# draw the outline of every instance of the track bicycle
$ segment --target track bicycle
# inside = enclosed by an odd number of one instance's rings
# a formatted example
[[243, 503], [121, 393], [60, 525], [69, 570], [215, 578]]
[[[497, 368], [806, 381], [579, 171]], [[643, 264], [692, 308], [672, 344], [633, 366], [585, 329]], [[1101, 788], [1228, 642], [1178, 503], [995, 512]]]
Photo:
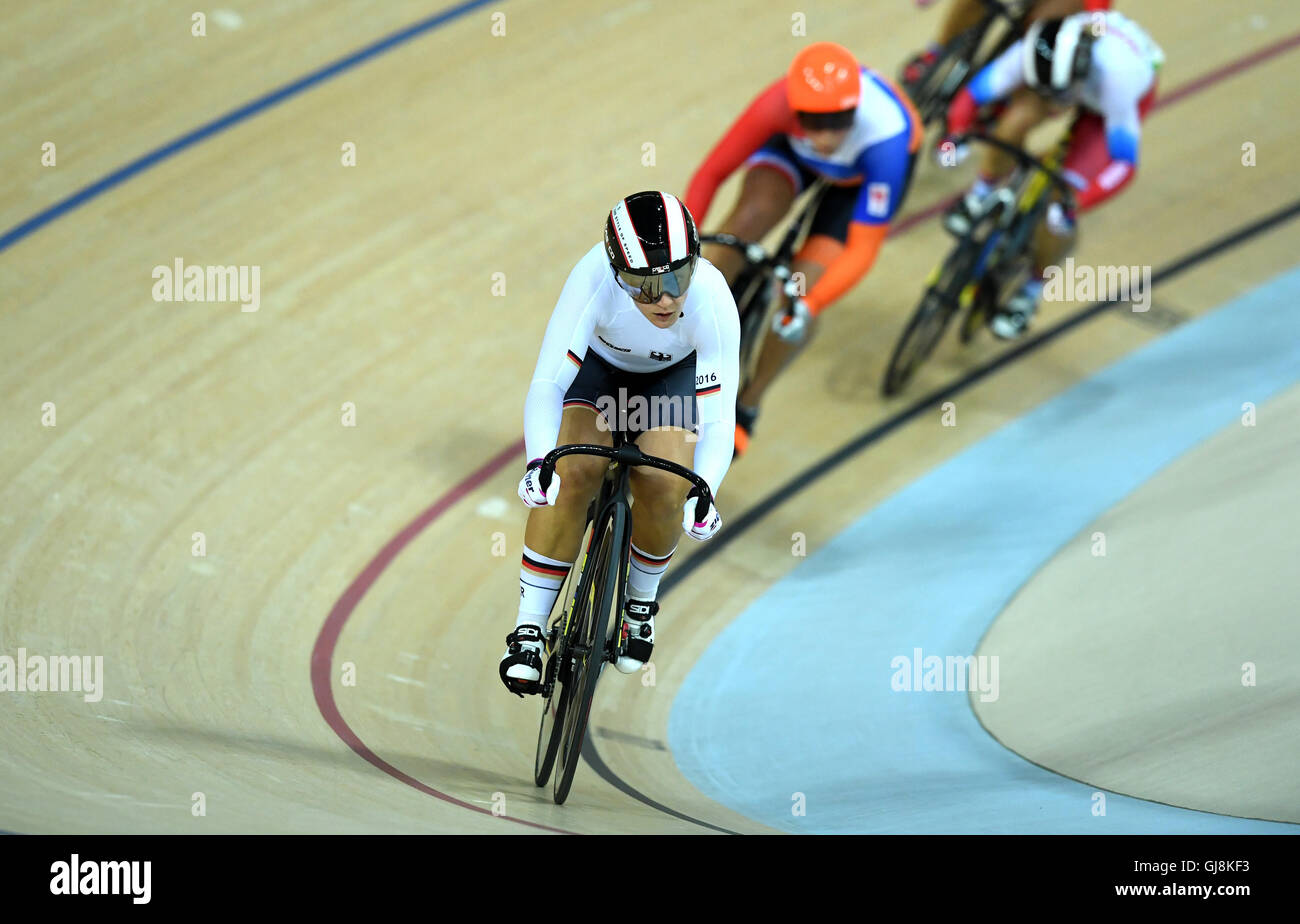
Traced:
[[713, 501], [707, 482], [690, 469], [662, 458], [647, 455], [615, 428], [612, 447], [590, 444], [573, 444], [556, 447], [543, 458], [539, 480], [544, 492], [549, 485], [558, 459], [578, 453], [610, 459], [600, 490], [587, 510], [587, 538], [580, 567], [572, 569], [560, 594], [544, 637], [546, 660], [542, 676], [543, 711], [539, 727], [534, 772], [536, 786], [545, 786], [554, 769], [553, 801], [562, 805], [568, 796], [579, 759], [598, 679], [606, 663], [617, 661], [627, 648], [628, 628], [624, 618], [632, 525], [628, 480], [632, 466], [647, 466], [673, 473], [689, 481], [696, 489], [695, 517], [702, 522]]
[[1068, 132], [1042, 161], [1020, 148], [980, 132], [955, 137], [958, 143], [973, 141], [993, 146], [1011, 156], [1017, 162], [1012, 174], [987, 196], [978, 214], [972, 216], [968, 227], [958, 234], [955, 246], [929, 275], [923, 295], [892, 352], [882, 384], [883, 395], [892, 396], [902, 390], [922, 363], [930, 356], [955, 314], [966, 310], [958, 335], [964, 344], [1026, 283], [1034, 268], [1033, 238], [1055, 197], [1049, 193], [1056, 188], [1067, 211], [1074, 211], [1074, 187], [1056, 170], [1069, 142]]
[[715, 244], [735, 249], [746, 261], [731, 287], [737, 306], [741, 327], [739, 355], [739, 381], [737, 394], [742, 394], [753, 377], [775, 311], [782, 300], [776, 296], [783, 294], [791, 298], [804, 294], [798, 290], [797, 280], [793, 280], [791, 266], [794, 255], [829, 184], [825, 178], [818, 177], [811, 185], [804, 202], [775, 249], [769, 254], [760, 243], [745, 241], [729, 233], [714, 233], [701, 235], [701, 244]]

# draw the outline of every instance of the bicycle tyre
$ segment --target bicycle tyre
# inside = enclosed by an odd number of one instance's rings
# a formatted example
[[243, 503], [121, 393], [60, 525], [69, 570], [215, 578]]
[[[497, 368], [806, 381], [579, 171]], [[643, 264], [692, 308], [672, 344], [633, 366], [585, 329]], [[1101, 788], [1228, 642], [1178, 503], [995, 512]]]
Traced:
[[933, 351], [956, 308], [945, 302], [937, 290], [928, 288], [895, 347], [890, 359], [882, 385], [882, 392], [887, 398], [896, 395], [908, 384], [918, 368]]
[[752, 379], [766, 339], [765, 334], [770, 314], [770, 305], [760, 305], [752, 304], [741, 318], [741, 326], [739, 356], [740, 384], [737, 394], [740, 394]]
[[[539, 726], [534, 772], [535, 785], [542, 787], [549, 781], [558, 749], [571, 686], [557, 669], [566, 657], [568, 617], [557, 628], [557, 639], [544, 668], [543, 684], [550, 684], [551, 695], [543, 700], [543, 710]], [[585, 595], [585, 590], [590, 580], [585, 557], [577, 575], [572, 570], [568, 580], [557, 596], [557, 605], [567, 608], [566, 617], [571, 615]]]
[[587, 723], [598, 680], [607, 654], [607, 630], [612, 608], [617, 604], [623, 548], [628, 542], [627, 507], [616, 503], [601, 521], [599, 530], [593, 532], [593, 542], [598, 536], [600, 544], [591, 557], [593, 581], [584, 600], [584, 620], [575, 626], [576, 640], [588, 651], [582, 659], [568, 656], [569, 680], [572, 689], [566, 707], [553, 791], [554, 804], [563, 804], [568, 796], [586, 735]]
[[738, 365], [739, 374], [738, 395], [746, 387], [755, 369], [764, 342], [763, 331], [771, 299], [771, 276], [760, 269], [746, 271], [737, 281], [734, 290], [742, 294], [737, 304], [740, 326]]
[[917, 368], [930, 356], [951, 320], [960, 308], [960, 293], [967, 283], [977, 255], [971, 242], [964, 240], [958, 244], [932, 276], [932, 280], [894, 348], [882, 384], [882, 393], [889, 398], [901, 391], [912, 378]]
[[535, 759], [534, 780], [536, 786], [543, 787], [549, 781], [560, 740], [560, 732], [563, 727], [563, 719], [567, 709], [569, 685], [560, 683], [559, 679], [554, 677], [557, 670], [549, 665], [558, 662], [563, 654], [557, 651], [548, 665], [548, 678], [555, 682], [551, 698], [544, 701], [542, 718], [539, 724], [537, 749]]

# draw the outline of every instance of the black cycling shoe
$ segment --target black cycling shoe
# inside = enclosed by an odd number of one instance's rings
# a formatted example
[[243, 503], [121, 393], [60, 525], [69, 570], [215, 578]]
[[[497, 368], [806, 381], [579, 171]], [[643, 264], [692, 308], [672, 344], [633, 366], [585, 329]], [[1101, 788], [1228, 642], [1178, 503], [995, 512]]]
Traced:
[[653, 620], [659, 609], [658, 602], [628, 599], [625, 605], [625, 615], [624, 626], [627, 632], [627, 640], [625, 652], [615, 663], [616, 669], [625, 674], [636, 673], [651, 659], [654, 640], [654, 627]]
[[540, 627], [526, 624], [518, 627], [507, 636], [507, 650], [499, 662], [499, 674], [507, 689], [521, 697], [540, 692], [543, 667], [542, 653], [544, 640]]

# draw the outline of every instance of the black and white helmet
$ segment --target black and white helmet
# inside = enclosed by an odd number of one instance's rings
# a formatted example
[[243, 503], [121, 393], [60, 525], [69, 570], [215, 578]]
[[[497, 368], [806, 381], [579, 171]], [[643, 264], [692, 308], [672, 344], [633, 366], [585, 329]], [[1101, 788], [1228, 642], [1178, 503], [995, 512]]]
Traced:
[[1063, 97], [1087, 77], [1091, 67], [1091, 53], [1094, 36], [1088, 15], [1078, 15], [1060, 19], [1037, 20], [1027, 31], [1023, 45], [1022, 68], [1024, 81], [1031, 88], [1045, 95]]
[[644, 301], [658, 301], [665, 293], [675, 299], [687, 291], [700, 251], [700, 241], [694, 221], [687, 208], [674, 195], [659, 191], [642, 191], [620, 200], [608, 214], [604, 234], [604, 246], [615, 277], [625, 290]]

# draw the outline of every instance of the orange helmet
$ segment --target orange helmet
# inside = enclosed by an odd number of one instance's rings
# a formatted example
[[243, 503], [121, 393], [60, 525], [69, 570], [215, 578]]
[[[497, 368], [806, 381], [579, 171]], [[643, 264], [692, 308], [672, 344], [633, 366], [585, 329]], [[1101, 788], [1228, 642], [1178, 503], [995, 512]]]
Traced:
[[797, 54], [789, 70], [787, 80], [787, 97], [790, 107], [797, 112], [828, 113], [857, 108], [860, 95], [860, 75], [858, 62], [851, 52], [839, 44], [828, 42], [819, 42], [806, 47]]

